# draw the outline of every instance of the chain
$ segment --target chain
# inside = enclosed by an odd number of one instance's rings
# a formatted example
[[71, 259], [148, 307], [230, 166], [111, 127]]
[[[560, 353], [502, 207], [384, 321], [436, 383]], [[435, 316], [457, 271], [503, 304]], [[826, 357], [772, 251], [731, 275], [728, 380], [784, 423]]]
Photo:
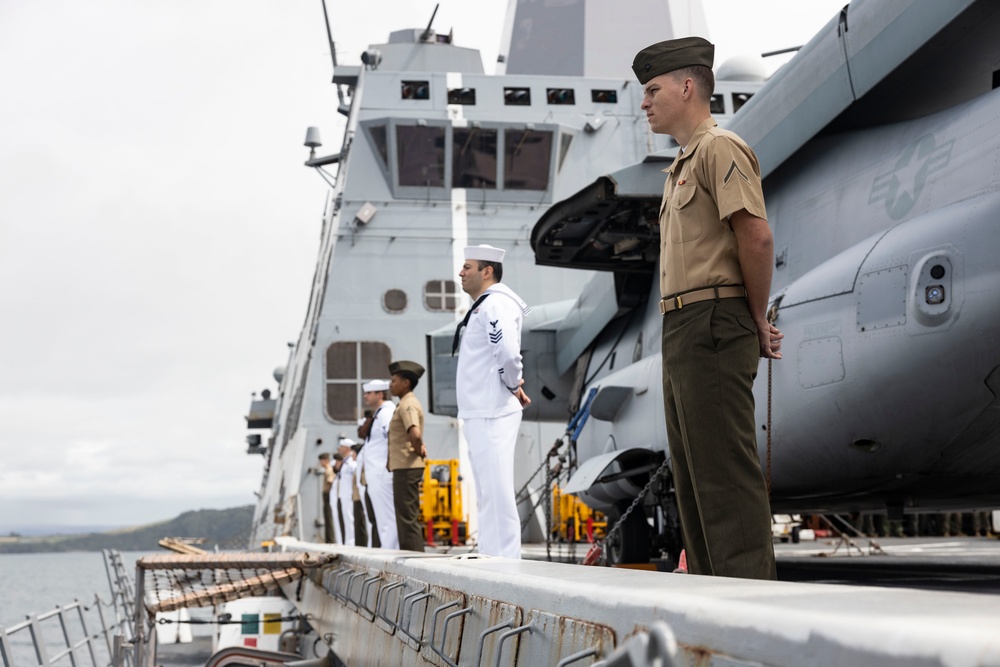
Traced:
[[584, 559], [583, 564], [592, 566], [599, 558], [602, 565], [607, 565], [605, 545], [613, 535], [617, 533], [624, 522], [645, 497], [654, 484], [667, 469], [669, 462], [669, 458], [664, 458], [664, 460], [629, 506], [602, 539], [596, 541], [594, 546]]
[[766, 487], [768, 499], [770, 500], [771, 494], [771, 472], [772, 450], [772, 440], [771, 427], [772, 421], [771, 417], [772, 411], [772, 359], [768, 358], [768, 369], [767, 378], [768, 382], [767, 389], [767, 440], [766, 463], [767, 470], [766, 479]]
[[527, 489], [530, 484], [542, 469], [546, 467], [550, 458], [555, 455], [556, 450], [564, 443], [564, 437], [561, 437], [555, 442], [550, 450], [539, 466], [515, 495], [515, 498], [520, 498]]

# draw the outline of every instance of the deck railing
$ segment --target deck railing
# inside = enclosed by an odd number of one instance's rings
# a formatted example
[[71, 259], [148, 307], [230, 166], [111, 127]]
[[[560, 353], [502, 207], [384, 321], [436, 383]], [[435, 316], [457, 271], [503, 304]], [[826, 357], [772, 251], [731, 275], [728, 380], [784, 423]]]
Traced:
[[[113, 600], [109, 604], [95, 594], [94, 602], [88, 607], [76, 600], [72, 603], [41, 614], [28, 614], [25, 621], [0, 629], [0, 666], [5, 667], [52, 667], [68, 665], [73, 667], [128, 667], [131, 663], [131, 654], [127, 649], [133, 637], [131, 602], [134, 596], [132, 583], [117, 551], [106, 549], [103, 553]], [[110, 612], [111, 617], [106, 619], [105, 610]], [[99, 625], [100, 630], [91, 631]]]

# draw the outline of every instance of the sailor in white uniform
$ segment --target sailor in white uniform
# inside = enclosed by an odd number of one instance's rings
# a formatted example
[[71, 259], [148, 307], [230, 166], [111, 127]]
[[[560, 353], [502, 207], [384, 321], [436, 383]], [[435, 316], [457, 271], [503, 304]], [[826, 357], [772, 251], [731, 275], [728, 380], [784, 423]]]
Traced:
[[339, 441], [339, 452], [343, 458], [338, 475], [338, 494], [340, 510], [340, 524], [343, 528], [341, 539], [341, 543], [348, 546], [355, 546], [354, 511], [354, 502], [353, 498], [354, 486], [354, 477], [356, 473], [357, 464], [351, 448], [355, 441], [342, 436]]
[[387, 469], [388, 453], [388, 436], [389, 424], [396, 406], [391, 400], [387, 400], [389, 385], [388, 380], [373, 380], [362, 385], [366, 405], [373, 410], [373, 418], [364, 448], [365, 479], [375, 515], [375, 521], [379, 536], [381, 548], [399, 550], [399, 545], [393, 496], [392, 473]]
[[504, 250], [486, 245], [465, 247], [465, 261], [460, 272], [463, 290], [474, 299], [474, 304], [456, 331], [453, 353], [462, 330], [456, 381], [458, 410], [468, 444], [470, 462], [475, 480], [478, 509], [478, 551], [483, 554], [517, 559], [521, 557], [521, 527], [515, 498], [514, 479], [514, 454], [523, 407], [531, 403], [523, 389], [522, 362], [520, 347], [523, 318], [531, 311], [519, 296], [501, 282]]

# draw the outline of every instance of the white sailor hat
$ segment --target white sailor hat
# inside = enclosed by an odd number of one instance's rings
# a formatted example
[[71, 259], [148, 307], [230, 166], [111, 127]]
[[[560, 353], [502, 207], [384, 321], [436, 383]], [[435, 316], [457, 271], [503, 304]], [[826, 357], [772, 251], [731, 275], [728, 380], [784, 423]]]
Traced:
[[389, 391], [389, 382], [386, 380], [372, 380], [362, 385], [363, 392]]
[[486, 244], [481, 244], [476, 246], [466, 246], [464, 251], [466, 260], [476, 260], [499, 263], [502, 263], [506, 251]]
[[339, 446], [345, 446], [350, 447], [358, 443], [353, 439], [341, 436], [339, 439]]

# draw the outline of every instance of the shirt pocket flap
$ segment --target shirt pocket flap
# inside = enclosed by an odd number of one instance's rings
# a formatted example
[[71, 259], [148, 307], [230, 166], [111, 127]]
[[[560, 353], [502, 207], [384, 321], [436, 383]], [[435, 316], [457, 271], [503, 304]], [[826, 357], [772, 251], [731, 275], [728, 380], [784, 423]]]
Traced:
[[675, 187], [671, 200], [671, 206], [676, 209], [682, 208], [691, 202], [695, 195], [697, 189], [695, 184], [691, 184], [679, 185]]

